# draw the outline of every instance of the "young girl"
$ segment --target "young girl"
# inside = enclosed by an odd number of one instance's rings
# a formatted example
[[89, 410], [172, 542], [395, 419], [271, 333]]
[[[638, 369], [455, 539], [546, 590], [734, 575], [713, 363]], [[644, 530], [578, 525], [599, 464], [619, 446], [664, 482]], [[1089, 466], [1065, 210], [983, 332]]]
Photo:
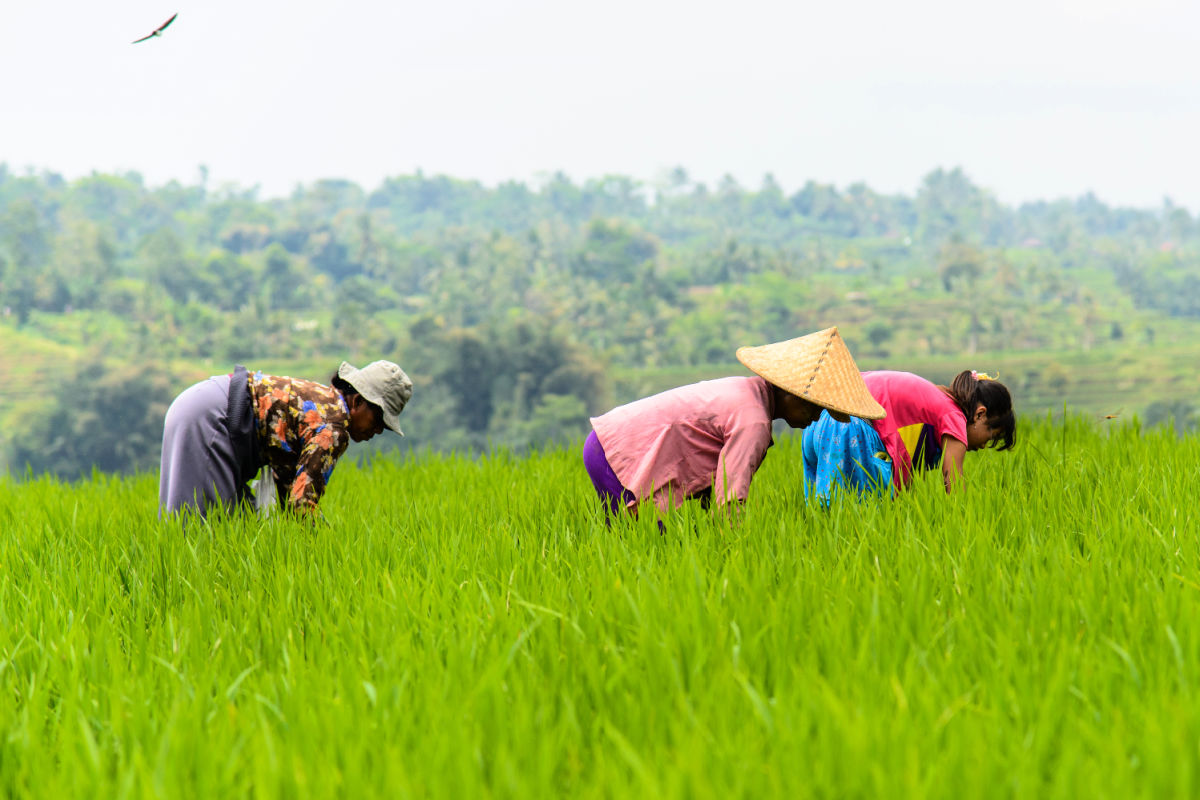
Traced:
[[1015, 421], [1010, 394], [1004, 385], [984, 374], [969, 370], [959, 373], [949, 387], [938, 386], [912, 373], [893, 371], [863, 372], [863, 379], [872, 395], [887, 412], [883, 419], [868, 423], [855, 419], [842, 423], [825, 414], [805, 431], [802, 444], [805, 491], [827, 504], [835, 487], [844, 486], [862, 492], [908, 486], [913, 469], [931, 469], [940, 465], [947, 493], [963, 483], [963, 458], [966, 452], [997, 444], [1000, 451], [1010, 449], [1015, 443]]

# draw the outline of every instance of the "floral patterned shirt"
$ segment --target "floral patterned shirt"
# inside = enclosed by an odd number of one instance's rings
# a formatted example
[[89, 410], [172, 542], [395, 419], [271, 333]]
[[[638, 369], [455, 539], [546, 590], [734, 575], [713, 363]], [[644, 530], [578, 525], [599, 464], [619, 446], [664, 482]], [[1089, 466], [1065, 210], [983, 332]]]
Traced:
[[329, 386], [302, 379], [268, 375], [258, 371], [249, 375], [249, 387], [253, 401], [260, 454], [273, 471], [280, 502], [299, 512], [314, 513], [337, 461], [349, 445], [349, 410], [340, 392]]

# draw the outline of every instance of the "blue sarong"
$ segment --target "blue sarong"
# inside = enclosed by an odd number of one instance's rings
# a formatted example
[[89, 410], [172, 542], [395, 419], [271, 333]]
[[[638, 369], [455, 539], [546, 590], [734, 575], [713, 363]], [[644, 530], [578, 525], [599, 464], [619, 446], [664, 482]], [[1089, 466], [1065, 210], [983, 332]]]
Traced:
[[853, 488], [860, 494], [891, 492], [892, 463], [879, 436], [870, 422], [852, 416], [847, 424], [837, 421], [824, 410], [818, 420], [804, 429], [802, 436], [802, 452], [804, 471], [804, 486], [806, 497], [819, 499], [823, 505], [828, 505], [836, 487]]

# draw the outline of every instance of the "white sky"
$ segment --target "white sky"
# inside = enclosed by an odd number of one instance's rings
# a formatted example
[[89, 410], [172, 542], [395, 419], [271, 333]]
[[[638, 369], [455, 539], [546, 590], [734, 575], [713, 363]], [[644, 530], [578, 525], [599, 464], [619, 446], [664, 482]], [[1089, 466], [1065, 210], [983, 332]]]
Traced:
[[[92, 171], [137, 170], [154, 186], [173, 178], [193, 184], [203, 163], [214, 186], [227, 181], [273, 196], [320, 177], [345, 177], [371, 190], [386, 176], [422, 170], [495, 183], [562, 170], [575, 180], [617, 172], [650, 181], [675, 164], [712, 185], [726, 172], [752, 188], [770, 171], [789, 193], [810, 178], [842, 187], [861, 179], [878, 191], [914, 193], [927, 171], [958, 166], [1005, 202], [1079, 195], [1091, 189], [1109, 204], [1158, 207], [1164, 196], [1200, 212], [1200, 4], [1181, 0], [919, 0], [678, 2], [633, 0], [581, 3], [564, 0], [323, 0], [63, 0], [0, 0], [0, 162], [77, 177]], [[177, 11], [180, 16], [161, 38], [130, 45]]]

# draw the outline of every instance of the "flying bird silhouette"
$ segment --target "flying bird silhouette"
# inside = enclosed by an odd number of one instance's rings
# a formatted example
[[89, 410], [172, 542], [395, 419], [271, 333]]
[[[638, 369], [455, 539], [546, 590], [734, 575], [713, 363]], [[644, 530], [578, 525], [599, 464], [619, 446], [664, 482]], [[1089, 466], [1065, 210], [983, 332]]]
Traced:
[[150, 34], [134, 41], [131, 43], [138, 43], [156, 37], [161, 36], [162, 32], [173, 22], [178, 15], [178, 13], [172, 15], [169, 19], [157, 28]]

